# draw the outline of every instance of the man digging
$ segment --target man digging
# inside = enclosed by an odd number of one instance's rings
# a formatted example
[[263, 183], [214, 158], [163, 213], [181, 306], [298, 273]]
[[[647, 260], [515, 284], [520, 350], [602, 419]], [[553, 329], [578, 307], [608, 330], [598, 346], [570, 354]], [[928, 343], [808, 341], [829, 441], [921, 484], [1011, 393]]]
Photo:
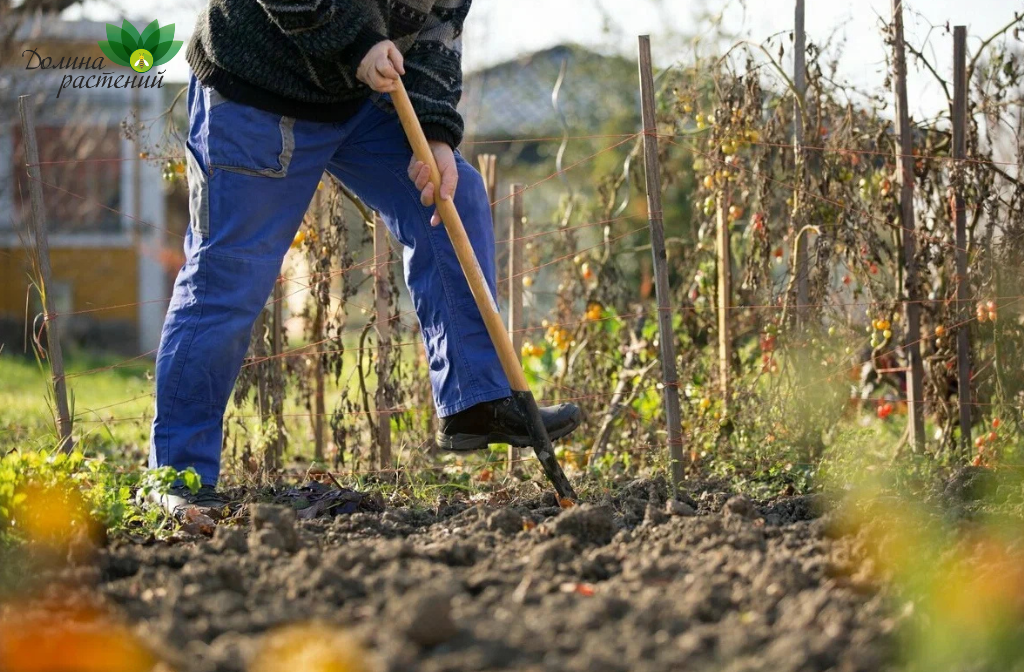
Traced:
[[[454, 199], [491, 292], [496, 295], [494, 238], [488, 197], [479, 173], [455, 151], [462, 138], [463, 122], [456, 109], [461, 93], [461, 55], [457, 41], [472, 0], [212, 0], [200, 15], [186, 56], [191, 68], [187, 101], [190, 127], [187, 142], [190, 223], [185, 242], [186, 262], [178, 274], [163, 329], [156, 365], [156, 412], [152, 430], [150, 466], [195, 467], [204, 485], [197, 494], [177, 486], [159, 502], [172, 512], [186, 505], [215, 506], [224, 503], [214, 489], [219, 476], [223, 415], [250, 340], [252, 327], [274, 285], [284, 258], [325, 169], [345, 184], [380, 215], [390, 232], [404, 247], [404, 272], [429, 360], [429, 375], [440, 426], [435, 439], [442, 450], [473, 451], [495, 443], [529, 446], [527, 419], [520, 413], [448, 236], [432, 206], [436, 198]], [[415, 160], [388, 97], [402, 75], [442, 175], [440, 194], [436, 194], [426, 165]], [[573, 404], [540, 409], [550, 439], [565, 437], [579, 425], [581, 412]]]

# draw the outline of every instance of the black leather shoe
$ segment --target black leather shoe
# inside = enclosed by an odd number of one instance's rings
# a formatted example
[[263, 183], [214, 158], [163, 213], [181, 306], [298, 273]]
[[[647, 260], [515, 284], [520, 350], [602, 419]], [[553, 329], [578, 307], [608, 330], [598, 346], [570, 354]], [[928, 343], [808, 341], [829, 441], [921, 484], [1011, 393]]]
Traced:
[[[518, 447], [531, 446], [527, 420], [512, 397], [479, 404], [456, 414], [440, 420], [440, 429], [436, 435], [436, 443], [443, 451], [466, 452], [485, 448], [490, 444], [508, 444]], [[559, 405], [540, 408], [540, 413], [550, 439], [554, 441], [564, 437], [578, 427], [581, 421], [581, 412], [575, 404], [565, 403]]]
[[194, 494], [186, 486], [176, 486], [169, 489], [166, 493], [152, 492], [149, 497], [151, 501], [163, 508], [167, 513], [180, 518], [188, 508], [195, 507], [201, 512], [215, 519], [220, 518], [223, 511], [230, 502], [225, 496], [217, 492], [214, 486], [206, 485], [200, 487]]

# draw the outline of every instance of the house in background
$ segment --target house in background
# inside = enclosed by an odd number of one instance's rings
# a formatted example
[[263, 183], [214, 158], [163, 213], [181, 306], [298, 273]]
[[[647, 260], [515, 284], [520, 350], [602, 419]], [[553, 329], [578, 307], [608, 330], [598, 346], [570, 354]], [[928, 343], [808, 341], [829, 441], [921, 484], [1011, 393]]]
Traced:
[[[535, 138], [560, 137], [565, 129], [561, 114], [571, 136], [637, 132], [640, 122], [640, 104], [636, 62], [619, 55], [605, 55], [578, 45], [559, 45], [466, 74], [459, 109], [465, 120], [467, 139], [472, 142], [488, 141], [479, 151], [499, 153], [514, 146], [536, 146]], [[556, 110], [553, 94], [564, 67], [564, 76], [558, 90]], [[534, 154], [528, 151], [520, 159], [529, 160]]]
[[[598, 185], [608, 176], [621, 174], [624, 160], [636, 143], [621, 142], [641, 129], [637, 61], [617, 54], [605, 54], [577, 45], [558, 45], [465, 74], [459, 110], [465, 120], [466, 138], [460, 151], [475, 165], [479, 154], [495, 154], [497, 184], [493, 195], [499, 278], [507, 273], [508, 236], [512, 199], [508, 198], [511, 183], [531, 185], [523, 197], [526, 220], [524, 236], [552, 229], [556, 213], [561, 217], [570, 192], [579, 204], [594, 204]], [[552, 293], [527, 291], [525, 300], [541, 314], [549, 310], [554, 300]], [[540, 270], [533, 279], [538, 287], [555, 286], [560, 270], [553, 265]], [[598, 243], [603, 230], [595, 227], [575, 231], [581, 249]], [[629, 205], [635, 215], [643, 213], [643, 199], [635, 199]], [[638, 262], [620, 255], [615, 261], [625, 266]], [[539, 239], [534, 244], [549, 246], [549, 239]], [[508, 281], [500, 281], [502, 296]], [[570, 136], [563, 149], [563, 135]]]
[[[516, 182], [532, 184], [555, 173], [563, 133], [571, 136], [562, 158], [562, 168], [581, 160], [581, 165], [532, 189], [526, 200], [527, 215], [548, 217], [570, 186], [576, 195], [593, 195], [594, 175], [621, 171], [622, 150], [587, 160], [640, 128], [640, 104], [636, 62], [620, 55], [608, 55], [577, 45], [558, 45], [465, 74], [459, 110], [465, 120], [465, 141], [460, 151], [476, 165], [476, 154], [496, 154], [498, 184], [495, 196], [502, 200], [495, 211], [500, 234], [508, 219], [508, 184]], [[615, 160], [621, 165], [612, 170]]]
[[135, 72], [105, 60], [103, 69], [26, 69], [32, 56], [23, 52], [29, 48], [56, 63], [62, 58], [95, 59], [103, 56], [97, 42], [107, 38], [104, 22], [62, 20], [57, 16], [44, 14], [23, 18], [5, 52], [0, 71], [0, 342], [8, 351], [21, 352], [27, 320], [40, 312], [38, 297], [30, 289], [31, 262], [24, 245], [31, 211], [18, 104], [20, 95], [30, 95], [35, 114], [53, 278], [49, 291], [62, 318], [62, 333], [68, 341], [92, 348], [140, 355], [157, 347], [170, 281], [166, 248], [181, 248], [180, 222], [168, 233], [166, 189], [158, 162], [139, 160], [140, 144], [127, 138], [123, 123], [132, 115], [144, 120], [158, 119], [167, 107], [167, 96], [177, 88], [164, 83], [163, 88], [66, 88], [57, 96], [63, 76], [109, 73], [131, 75]]

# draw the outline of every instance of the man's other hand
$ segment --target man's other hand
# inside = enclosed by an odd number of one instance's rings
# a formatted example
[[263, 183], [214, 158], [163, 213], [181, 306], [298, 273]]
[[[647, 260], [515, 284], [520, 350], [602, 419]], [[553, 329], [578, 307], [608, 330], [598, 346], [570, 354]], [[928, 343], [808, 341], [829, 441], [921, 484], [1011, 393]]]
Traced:
[[[447, 143], [438, 141], [430, 141], [430, 146], [441, 176], [441, 183], [440, 196], [441, 200], [451, 200], [454, 196], [458, 180], [458, 169], [453, 150]], [[408, 175], [420, 192], [420, 199], [422, 204], [429, 207], [435, 203], [435, 188], [430, 179], [429, 167], [414, 156], [409, 164]], [[432, 226], [436, 226], [442, 222], [436, 208], [430, 222]]]

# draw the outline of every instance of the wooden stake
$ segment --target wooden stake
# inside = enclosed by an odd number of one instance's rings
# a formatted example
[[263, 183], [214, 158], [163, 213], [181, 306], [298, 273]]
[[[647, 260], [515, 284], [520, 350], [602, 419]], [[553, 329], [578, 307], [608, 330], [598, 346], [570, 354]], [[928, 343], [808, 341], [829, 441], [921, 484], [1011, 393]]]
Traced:
[[57, 415], [58, 450], [70, 453], [74, 445], [72, 437], [73, 421], [70, 413], [59, 330], [58, 317], [54, 310], [49, 291], [52, 283], [52, 271], [48, 243], [48, 230], [43, 200], [38, 148], [34, 120], [34, 110], [29, 95], [19, 96], [19, 108], [27, 162], [28, 182], [32, 212], [33, 237], [36, 267], [39, 273], [38, 279], [46, 327], [47, 349], [46, 356], [51, 372], [54, 399]]
[[[510, 186], [511, 206], [511, 213], [509, 225], [508, 252], [508, 278], [507, 282], [509, 303], [508, 316], [508, 328], [514, 350], [517, 354], [521, 354], [524, 337], [523, 329], [525, 325], [523, 306], [523, 292], [522, 277], [524, 248], [523, 231], [525, 223], [523, 193], [525, 186], [519, 183], [515, 183]], [[508, 451], [508, 471], [511, 472], [519, 459], [519, 450], [511, 445]]]
[[[549, 479], [561, 499], [573, 502], [578, 498], [557, 460], [538, 407], [497, 307], [496, 301], [487, 284], [463, 224], [452, 199], [436, 201], [436, 207], [451, 241], [459, 263], [508, 381], [515, 401], [528, 419], [528, 429], [535, 453]], [[415, 157], [429, 167], [431, 183], [435, 186], [435, 193], [440, 194], [441, 176], [434, 157], [403, 82], [399, 78], [392, 100]]]
[[496, 220], [497, 182], [496, 167], [497, 157], [493, 154], [482, 154], [477, 157], [479, 169], [484, 182], [491, 208], [492, 222]]
[[521, 352], [524, 337], [523, 288], [522, 280], [524, 245], [523, 237], [524, 215], [524, 207], [522, 191], [525, 186], [517, 183], [510, 186], [511, 205], [508, 246], [509, 251], [508, 280], [509, 310], [508, 328], [514, 349], [517, 354]]
[[677, 374], [671, 309], [669, 299], [670, 289], [669, 284], [663, 220], [655, 106], [655, 95], [649, 35], [643, 35], [638, 37], [639, 55], [639, 72], [644, 132], [644, 153], [648, 214], [652, 253], [655, 272], [655, 290], [658, 303], [658, 323], [664, 391], [664, 401], [674, 494], [678, 493], [679, 484], [683, 477], [683, 443], [678, 378]]
[[732, 349], [731, 326], [731, 247], [729, 225], [727, 213], [728, 209], [727, 197], [723, 191], [717, 195], [717, 226], [716, 247], [718, 279], [717, 287], [718, 299], [718, 311], [717, 319], [718, 327], [720, 388], [723, 401], [723, 411], [727, 411], [731, 392], [731, 367]]
[[964, 455], [970, 455], [972, 440], [971, 379], [970, 320], [970, 282], [968, 274], [968, 261], [965, 205], [963, 195], [963, 161], [966, 157], [967, 86], [966, 75], [966, 26], [954, 26], [954, 95], [953, 118], [953, 143], [952, 152], [955, 174], [953, 179], [955, 219], [957, 304], [958, 308], [957, 348], [959, 413], [961, 430], [961, 447]]
[[[256, 378], [257, 386], [257, 400], [261, 427], [266, 428], [271, 416], [270, 396], [268, 386], [268, 373], [271, 367], [276, 363], [271, 360], [265, 360], [266, 354], [266, 340], [268, 308], [264, 307], [261, 311], [254, 325], [253, 344], [253, 355], [258, 362]], [[275, 470], [275, 458], [276, 450], [274, 444], [268, 444], [264, 447], [263, 464], [265, 473], [269, 474]]]
[[[794, 31], [794, 84], [799, 100], [795, 103], [794, 120], [794, 140], [795, 162], [797, 167], [798, 185], [793, 204], [793, 231], [798, 232], [802, 226], [802, 192], [806, 184], [806, 167], [804, 146], [804, 124], [802, 106], [806, 90], [806, 69], [805, 0], [796, 0]], [[806, 322], [810, 302], [807, 245], [797, 245], [794, 262], [794, 272], [796, 276], [796, 311], [797, 323], [803, 326]]]
[[273, 331], [271, 344], [272, 352], [271, 368], [275, 372], [277, 387], [274, 406], [275, 423], [274, 460], [275, 468], [279, 469], [283, 466], [284, 432], [285, 423], [283, 406], [284, 400], [285, 362], [281, 356], [284, 346], [283, 315], [283, 307], [284, 299], [282, 282], [278, 279], [274, 286], [272, 294]]
[[[314, 357], [314, 420], [313, 424], [314, 438], [314, 459], [319, 462], [324, 461], [325, 451], [325, 428], [324, 424], [326, 412], [325, 395], [325, 373], [323, 365], [324, 315], [326, 307], [321, 305], [314, 294], [315, 311], [312, 335], [315, 344]], [[326, 231], [329, 224], [329, 201], [325, 194], [327, 190], [322, 188], [316, 191], [314, 218], [320, 234]]]
[[898, 178], [901, 185], [901, 231], [905, 273], [902, 293], [905, 309], [904, 349], [909, 359], [907, 386], [908, 422], [910, 426], [910, 441], [917, 451], [923, 450], [925, 439], [924, 427], [923, 368], [920, 344], [920, 305], [918, 298], [916, 251], [915, 217], [913, 200], [915, 179], [914, 174], [913, 144], [908, 105], [902, 0], [892, 0], [893, 32], [894, 90], [897, 109], [897, 130], [900, 140], [897, 150]]
[[375, 217], [373, 242], [375, 263], [374, 272], [375, 279], [376, 319], [375, 323], [378, 340], [378, 352], [376, 360], [377, 384], [375, 402], [377, 413], [377, 427], [379, 466], [381, 470], [391, 468], [391, 425], [390, 421], [392, 401], [389, 392], [388, 376], [390, 371], [391, 339], [389, 268], [391, 260], [391, 248], [387, 237], [388, 233], [383, 221], [379, 217]]
[[313, 424], [314, 438], [314, 459], [319, 462], [323, 462], [325, 450], [324, 421], [326, 412], [325, 401], [325, 376], [322, 358], [323, 340], [323, 317], [324, 307], [317, 305], [315, 309], [313, 332], [313, 337], [316, 344], [314, 352], [314, 420]]

